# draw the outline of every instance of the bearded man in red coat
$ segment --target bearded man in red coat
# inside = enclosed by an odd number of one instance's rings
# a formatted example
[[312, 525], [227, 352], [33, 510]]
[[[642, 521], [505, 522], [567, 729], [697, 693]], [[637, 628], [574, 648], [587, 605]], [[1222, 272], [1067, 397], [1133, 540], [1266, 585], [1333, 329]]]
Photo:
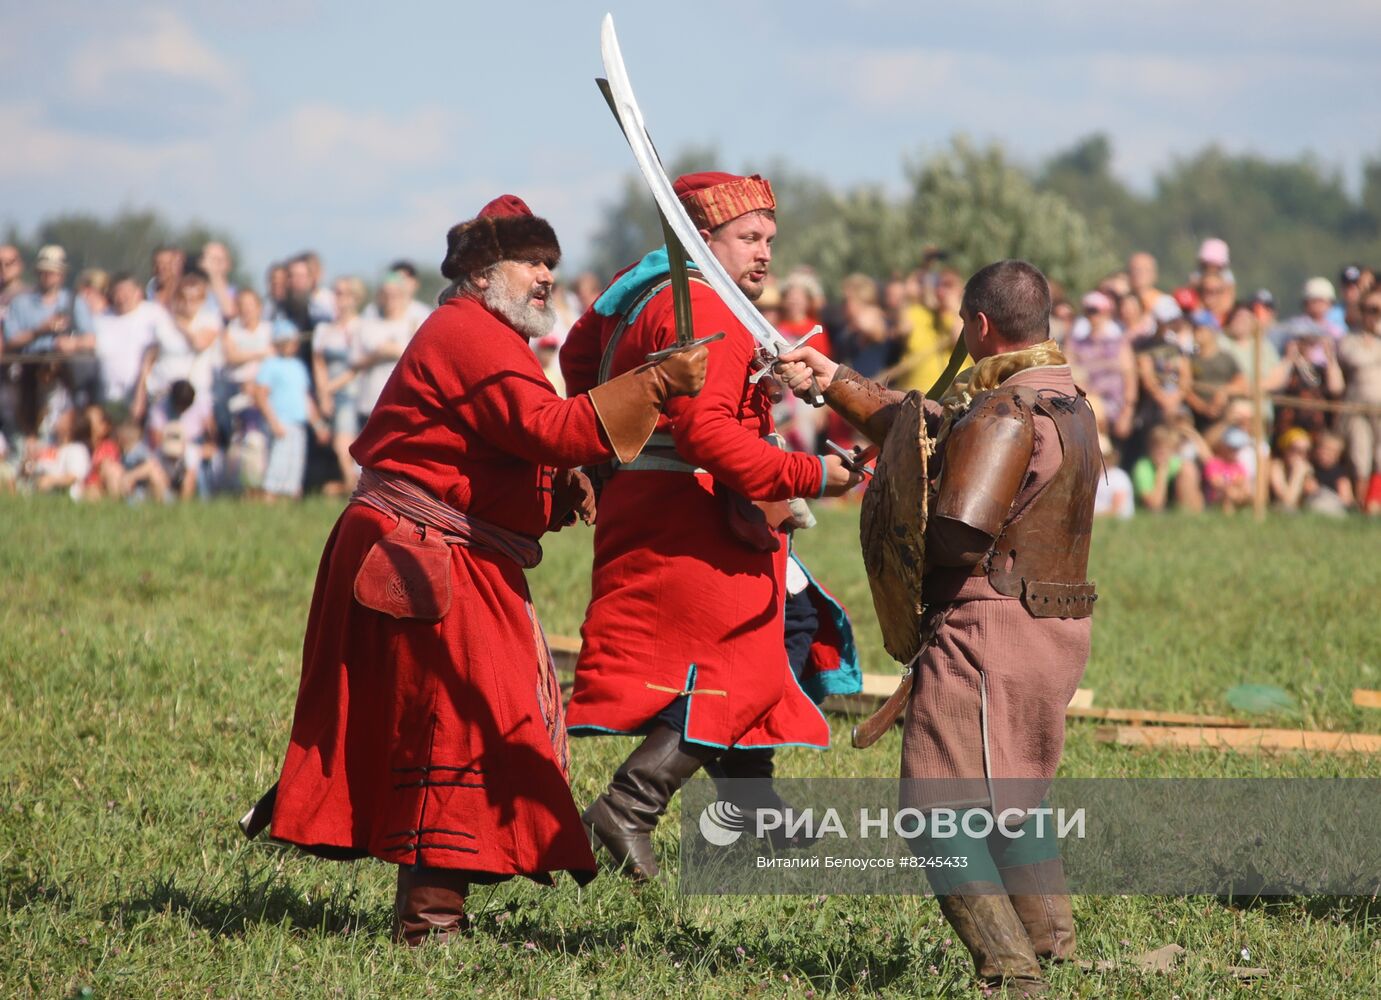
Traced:
[[399, 865], [394, 937], [412, 944], [463, 929], [467, 885], [522, 875], [542, 880], [561, 869], [586, 882], [596, 866], [568, 787], [568, 753], [560, 690], [522, 571], [540, 560], [539, 535], [593, 515], [593, 492], [576, 467], [612, 459], [634, 461], [668, 399], [700, 390], [707, 365], [704, 347], [645, 365], [581, 395], [562, 400], [547, 380], [527, 342], [552, 328], [551, 275], [561, 252], [551, 227], [510, 194], [450, 230], [442, 272], [452, 283], [406, 349], [351, 452], [363, 469], [359, 485], [326, 543], [307, 624], [300, 691], [272, 821], [272, 836], [334, 859], [369, 855]]
[[[691, 271], [690, 294], [695, 334], [726, 334], [711, 346], [706, 386], [696, 398], [671, 400], [645, 453], [634, 462], [617, 462], [603, 471], [592, 585], [567, 725], [573, 735], [642, 734], [645, 738], [582, 817], [595, 838], [635, 880], [659, 873], [649, 837], [675, 791], [703, 765], [717, 778], [769, 779], [775, 746], [827, 747], [830, 727], [790, 669], [784, 645], [788, 499], [840, 495], [858, 480], [837, 458], [786, 452], [767, 439], [774, 433], [768, 381], [749, 381], [759, 367], [756, 342], [721, 299]], [[589, 391], [637, 365], [642, 357], [676, 342], [667, 250], [664, 246], [623, 271], [572, 329], [559, 358], [569, 392]], [[679, 178], [674, 189], [710, 249], [749, 299], [757, 300], [768, 274], [776, 231], [774, 195], [766, 179], [704, 172]]]

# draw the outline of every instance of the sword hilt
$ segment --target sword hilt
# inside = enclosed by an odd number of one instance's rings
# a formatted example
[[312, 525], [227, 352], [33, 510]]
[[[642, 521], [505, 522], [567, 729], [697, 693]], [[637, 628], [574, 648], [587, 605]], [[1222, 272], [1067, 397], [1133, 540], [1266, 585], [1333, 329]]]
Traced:
[[852, 472], [869, 477], [873, 476], [876, 470], [867, 463], [877, 450], [873, 448], [865, 449], [858, 447], [851, 449], [846, 449], [835, 442], [827, 439], [826, 446], [830, 451], [840, 458], [844, 465]]
[[645, 361], [649, 363], [656, 363], [699, 346], [723, 340], [725, 336], [725, 332], [719, 332], [714, 334], [699, 338], [683, 344], [679, 344], [645, 355]]
[[[819, 408], [826, 404], [816, 376], [812, 371], [811, 378], [811, 393], [808, 402], [814, 407]], [[788, 345], [785, 350], [779, 352], [779, 354], [799, 349], [815, 336], [823, 332], [823, 328], [818, 323], [807, 333], [795, 342]]]

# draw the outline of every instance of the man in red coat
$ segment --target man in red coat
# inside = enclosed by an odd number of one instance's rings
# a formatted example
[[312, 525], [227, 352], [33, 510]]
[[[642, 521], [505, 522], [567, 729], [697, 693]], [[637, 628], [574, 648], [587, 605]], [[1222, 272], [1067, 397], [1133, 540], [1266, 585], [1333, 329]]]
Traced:
[[540, 560], [539, 535], [593, 514], [593, 493], [576, 466], [638, 455], [668, 397], [699, 391], [706, 367], [703, 347], [633, 371], [586, 394], [562, 400], [545, 377], [527, 342], [551, 329], [550, 289], [560, 249], [552, 229], [519, 199], [506, 194], [451, 230], [442, 271], [452, 282], [401, 357], [351, 452], [363, 469], [360, 484], [325, 545], [308, 622], [299, 695], [272, 823], [272, 836], [330, 858], [373, 856], [399, 865], [394, 936], [411, 944], [463, 929], [467, 885], [522, 875], [545, 880], [563, 868], [588, 881], [596, 866], [568, 788], [566, 735], [559, 688], [522, 571]]
[[[641, 880], [658, 874], [649, 836], [676, 790], [702, 765], [715, 777], [769, 778], [774, 746], [828, 746], [829, 725], [791, 672], [784, 647], [783, 609], [787, 553], [786, 500], [841, 494], [857, 481], [837, 458], [785, 452], [766, 439], [774, 432], [767, 382], [749, 382], [758, 365], [756, 342], [721, 299], [692, 272], [690, 291], [695, 334], [726, 334], [711, 347], [706, 387], [694, 400], [671, 400], [646, 452], [633, 463], [616, 463], [603, 474], [592, 583], [568, 724], [573, 735], [642, 734], [645, 738], [582, 817], [626, 874]], [[621, 273], [572, 329], [560, 357], [569, 392], [585, 392], [638, 364], [642, 356], [673, 344], [676, 336], [666, 248], [657, 249]], [[678, 178], [675, 191], [712, 252], [750, 300], [760, 296], [769, 270], [776, 227], [771, 184], [759, 177], [704, 172]]]

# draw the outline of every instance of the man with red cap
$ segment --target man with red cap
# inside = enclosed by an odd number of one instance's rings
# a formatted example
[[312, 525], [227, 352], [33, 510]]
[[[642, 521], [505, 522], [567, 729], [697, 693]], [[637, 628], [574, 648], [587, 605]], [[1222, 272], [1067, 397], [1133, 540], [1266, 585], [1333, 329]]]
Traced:
[[298, 701], [272, 821], [272, 836], [330, 858], [375, 857], [399, 865], [394, 934], [410, 945], [463, 929], [467, 885], [523, 875], [544, 881], [563, 868], [584, 882], [596, 867], [568, 787], [568, 754], [560, 691], [522, 572], [541, 558], [538, 536], [594, 514], [593, 492], [576, 467], [612, 459], [635, 461], [669, 398], [698, 392], [707, 369], [704, 347], [643, 365], [569, 400], [556, 395], [527, 344], [552, 328], [551, 273], [561, 255], [554, 231], [515, 196], [505, 195], [450, 231], [442, 273], [452, 282], [405, 350], [351, 452], [362, 468], [360, 483], [326, 544], [308, 620]]
[[[759, 364], [755, 340], [720, 298], [691, 271], [690, 295], [695, 335], [726, 334], [711, 346], [707, 382], [698, 397], [670, 401], [647, 450], [634, 462], [616, 462], [602, 470], [601, 517], [596, 531], [592, 588], [567, 724], [573, 735], [638, 734], [645, 737], [583, 817], [593, 836], [635, 880], [659, 873], [649, 837], [674, 792], [702, 765], [716, 778], [755, 778], [759, 806], [778, 803], [770, 789], [773, 747], [793, 745], [826, 748], [830, 728], [801, 683], [828, 692], [830, 677], [818, 674], [797, 683], [783, 645], [790, 498], [841, 495], [858, 480], [837, 458], [785, 452], [766, 439], [774, 432], [767, 381], [749, 381]], [[569, 393], [591, 391], [677, 339], [667, 251], [663, 246], [620, 273], [573, 329], [560, 353]], [[677, 179], [674, 190], [709, 248], [750, 301], [761, 295], [769, 270], [776, 227], [772, 186], [760, 177], [701, 172]]]

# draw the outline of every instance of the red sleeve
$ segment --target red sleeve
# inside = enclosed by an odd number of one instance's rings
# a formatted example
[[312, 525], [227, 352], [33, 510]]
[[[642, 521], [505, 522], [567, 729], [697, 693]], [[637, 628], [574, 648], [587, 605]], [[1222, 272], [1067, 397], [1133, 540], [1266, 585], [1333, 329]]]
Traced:
[[588, 396], [562, 399], [547, 380], [529, 346], [509, 330], [494, 324], [495, 329], [481, 329], [466, 339], [461, 398], [454, 401], [461, 415], [486, 439], [503, 450], [534, 463], [567, 468], [608, 460], [612, 455]]
[[[783, 451], [763, 440], [759, 433], [744, 424], [740, 416], [747, 389], [747, 379], [756, 345], [752, 338], [711, 290], [692, 284], [693, 322], [698, 335], [723, 330], [726, 339], [710, 345], [706, 385], [696, 397], [677, 397], [667, 402], [666, 412], [672, 423], [672, 434], [681, 457], [706, 469], [721, 483], [752, 500], [783, 500], [798, 496], [817, 497], [824, 491], [824, 465], [818, 456]], [[669, 295], [648, 305], [645, 322], [653, 325], [655, 343], [660, 347], [674, 343], [674, 324]]]
[[579, 318], [570, 330], [559, 354], [559, 362], [569, 398], [586, 393], [598, 383], [598, 372], [602, 356], [602, 334], [605, 318], [596, 313], [592, 308]]

